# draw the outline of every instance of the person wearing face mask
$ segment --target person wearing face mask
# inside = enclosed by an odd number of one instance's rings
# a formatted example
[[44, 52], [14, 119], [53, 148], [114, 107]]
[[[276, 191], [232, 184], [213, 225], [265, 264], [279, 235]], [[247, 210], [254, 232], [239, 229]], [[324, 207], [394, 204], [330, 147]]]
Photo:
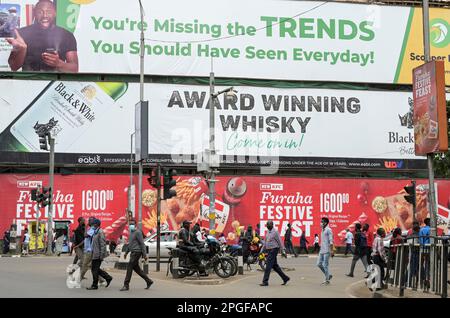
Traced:
[[[94, 217], [90, 217], [88, 220], [88, 224], [89, 228], [84, 235], [83, 252], [80, 274], [80, 280], [81, 280], [85, 279], [85, 275], [88, 270], [91, 269], [92, 261], [92, 241], [95, 230], [94, 225], [93, 227], [93, 222], [95, 219]], [[99, 276], [100, 285], [105, 284], [104, 278], [100, 277]]]
[[321, 285], [328, 285], [333, 276], [329, 272], [328, 266], [329, 262], [329, 256], [334, 257], [333, 246], [333, 235], [332, 230], [328, 227], [329, 219], [324, 216], [321, 220], [322, 233], [321, 234], [321, 243], [317, 265], [324, 274], [325, 276], [325, 280]]
[[264, 274], [263, 281], [259, 286], [268, 286], [269, 277], [272, 269], [281, 277], [283, 281], [282, 285], [286, 285], [290, 278], [284, 273], [280, 267], [277, 262], [277, 255], [280, 249], [282, 250], [282, 255], [286, 257], [286, 253], [283, 245], [281, 239], [279, 232], [273, 227], [273, 221], [269, 220], [266, 225], [268, 232], [266, 235], [262, 251], [268, 253], [266, 266]]
[[146, 248], [143, 239], [143, 234], [141, 230], [136, 226], [134, 221], [131, 221], [129, 227], [130, 236], [128, 246], [125, 255], [125, 259], [129, 253], [131, 253], [129, 262], [127, 266], [127, 271], [123, 286], [119, 291], [128, 291], [131, 278], [133, 270], [142, 278], [143, 278], [147, 285], [145, 289], [149, 289], [153, 282], [142, 270], [139, 265], [139, 261], [142, 256], [146, 261], [147, 259]]
[[106, 241], [105, 236], [103, 231], [100, 227], [102, 222], [98, 219], [93, 219], [92, 224], [94, 229], [94, 233], [92, 239], [92, 263], [91, 270], [93, 278], [93, 282], [91, 286], [86, 289], [91, 290], [97, 290], [98, 286], [99, 276], [106, 280], [106, 284], [105, 288], [109, 286], [113, 278], [105, 271], [101, 269], [101, 264], [103, 260], [107, 257], [106, 245]]

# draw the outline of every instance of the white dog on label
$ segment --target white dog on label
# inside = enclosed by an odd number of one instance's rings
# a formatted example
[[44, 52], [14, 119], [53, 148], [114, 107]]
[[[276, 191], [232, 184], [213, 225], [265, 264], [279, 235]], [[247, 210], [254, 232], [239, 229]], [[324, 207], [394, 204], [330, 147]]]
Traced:
[[66, 283], [67, 287], [71, 289], [74, 288], [81, 288], [80, 275], [80, 267], [76, 264], [71, 264], [67, 266], [66, 271], [68, 275], [67, 278]]

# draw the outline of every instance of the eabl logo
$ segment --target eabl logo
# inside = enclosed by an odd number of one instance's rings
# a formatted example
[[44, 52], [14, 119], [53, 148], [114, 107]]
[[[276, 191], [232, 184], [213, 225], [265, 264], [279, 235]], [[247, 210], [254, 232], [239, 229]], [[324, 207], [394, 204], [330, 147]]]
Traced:
[[386, 168], [395, 169], [401, 169], [403, 167], [403, 163], [405, 163], [402, 161], [385, 161], [384, 163]]
[[101, 157], [98, 155], [94, 156], [96, 157], [84, 156], [78, 158], [78, 163], [92, 164], [96, 164], [101, 163]]

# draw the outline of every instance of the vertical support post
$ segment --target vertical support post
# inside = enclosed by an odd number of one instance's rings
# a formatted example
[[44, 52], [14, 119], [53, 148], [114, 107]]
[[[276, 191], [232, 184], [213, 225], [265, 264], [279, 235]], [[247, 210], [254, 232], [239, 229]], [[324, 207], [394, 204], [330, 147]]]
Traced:
[[[436, 212], [436, 206], [434, 184], [433, 154], [429, 153], [427, 156], [428, 168], [429, 190], [430, 216], [431, 229], [430, 232], [430, 243], [432, 247], [435, 243], [435, 237], [437, 233]], [[429, 62], [431, 60], [430, 53], [430, 40], [429, 33], [430, 35], [429, 22], [429, 0], [423, 0], [423, 6], [422, 10], [423, 14], [423, 32], [424, 48], [425, 62]], [[430, 280], [434, 283], [435, 269], [435, 249], [431, 247], [430, 254]]]
[[447, 288], [448, 272], [447, 274], [448, 268], [448, 241], [447, 239], [443, 239], [442, 264], [442, 292], [441, 297], [443, 298], [447, 298]]
[[[140, 98], [141, 106], [144, 99], [144, 22], [144, 15], [143, 8], [141, 0], [139, 0], [140, 12], [140, 22], [141, 26], [140, 39]], [[141, 156], [139, 163], [139, 171], [138, 194], [138, 215], [139, 219], [138, 224], [140, 230], [142, 231], [142, 189], [143, 167], [143, 163], [142, 159], [143, 153]]]
[[405, 274], [404, 276], [405, 269], [404, 271], [405, 265], [405, 246], [402, 241], [401, 247], [400, 258], [400, 292], [399, 296], [402, 297], [404, 296], [405, 282]]
[[210, 110], [209, 114], [210, 116], [209, 120], [210, 126], [210, 152], [209, 159], [210, 163], [209, 166], [210, 170], [209, 191], [210, 193], [209, 198], [210, 202], [209, 215], [209, 232], [211, 235], [215, 235], [215, 181], [215, 173], [214, 168], [212, 164], [212, 160], [215, 154], [215, 109], [214, 100], [215, 96], [214, 91], [214, 72], [210, 72], [210, 93], [209, 106]]
[[159, 163], [157, 166], [157, 186], [158, 184], [157, 193], [157, 246], [156, 255], [157, 259], [156, 266], [156, 271], [159, 272], [160, 270], [160, 233], [161, 235], [160, 229], [160, 225], [161, 205], [161, 184], [160, 180], [161, 172], [161, 167]]
[[51, 246], [52, 248], [53, 234], [53, 204], [54, 182], [54, 167], [55, 143], [55, 139], [49, 134], [50, 153], [49, 164], [49, 175], [50, 181], [49, 188], [50, 186], [49, 197], [48, 217], [47, 226], [47, 255], [53, 255], [52, 251]]

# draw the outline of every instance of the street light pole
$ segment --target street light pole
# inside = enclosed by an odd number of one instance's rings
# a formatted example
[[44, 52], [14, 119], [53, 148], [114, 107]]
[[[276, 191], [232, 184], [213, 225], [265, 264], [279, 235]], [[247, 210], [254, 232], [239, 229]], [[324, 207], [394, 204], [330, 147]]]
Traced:
[[134, 208], [132, 205], [134, 204], [134, 200], [132, 200], [133, 196], [134, 187], [133, 186], [133, 136], [135, 136], [135, 132], [133, 132], [130, 137], [131, 137], [130, 144], [130, 182], [128, 194], [128, 211], [133, 211], [134, 213]]
[[[434, 249], [435, 241], [434, 237], [437, 235], [437, 222], [435, 194], [434, 183], [433, 153], [428, 153], [427, 155], [429, 190], [430, 224], [431, 222], [430, 235], [431, 237], [430, 241], [431, 245], [430, 264], [431, 290], [434, 291], [435, 289], [435, 247]], [[423, 0], [423, 6], [422, 10], [423, 16], [423, 33], [424, 47], [425, 63], [429, 63], [431, 59], [430, 52], [430, 40], [429, 35], [430, 31], [429, 26], [429, 0]]]
[[51, 136], [50, 132], [48, 136], [49, 138], [50, 149], [49, 168], [50, 188], [49, 195], [48, 220], [47, 227], [48, 231], [47, 238], [47, 255], [53, 255], [52, 251], [53, 233], [53, 203], [54, 183], [54, 153], [55, 139]]
[[214, 89], [214, 72], [210, 72], [210, 82], [209, 80], [210, 87], [209, 110], [210, 119], [209, 117], [210, 128], [209, 153], [209, 167], [210, 171], [209, 190], [209, 198], [210, 202], [209, 213], [209, 232], [211, 235], [215, 235], [215, 181], [215, 169], [212, 164], [212, 161], [215, 154], [215, 109], [214, 100], [215, 96]]
[[[143, 8], [141, 0], [139, 0], [140, 12], [140, 21], [141, 25], [140, 40], [140, 101], [142, 106], [144, 99], [144, 17]], [[140, 158], [139, 165], [139, 170], [138, 193], [138, 215], [139, 219], [138, 224], [139, 229], [142, 231], [142, 189], [143, 167], [143, 160], [144, 159]]]

